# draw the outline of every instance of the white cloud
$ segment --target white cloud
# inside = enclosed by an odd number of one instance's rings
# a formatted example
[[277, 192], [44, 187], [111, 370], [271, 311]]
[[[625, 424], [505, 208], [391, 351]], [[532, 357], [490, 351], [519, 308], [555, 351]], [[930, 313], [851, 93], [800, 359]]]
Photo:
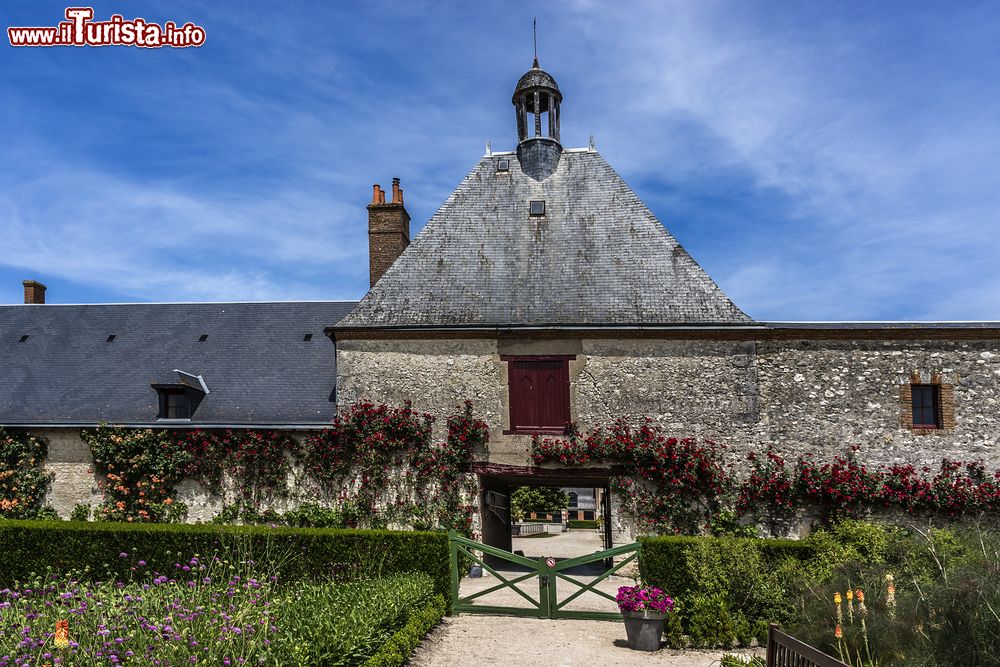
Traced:
[[[969, 9], [936, 16], [914, 11], [893, 17], [873, 8], [704, 2], [638, 3], [625, 6], [587, 1], [541, 10], [540, 57], [564, 89], [563, 134], [566, 145], [584, 146], [592, 131], [600, 148], [743, 309], [761, 319], [998, 318], [994, 266], [1000, 243], [993, 230], [1000, 211], [1000, 128], [990, 60], [975, 61], [997, 30]], [[243, 13], [196, 5], [186, 9], [212, 25], [213, 52], [176, 54], [168, 65], [147, 57], [148, 73], [124, 58], [107, 62], [116, 69], [94, 84], [110, 100], [102, 111], [47, 110], [83, 118], [87, 130], [76, 145], [51, 137], [19, 110], [33, 107], [32, 93], [6, 83], [4, 115], [17, 136], [4, 147], [0, 186], [0, 222], [11, 245], [0, 262], [52, 274], [135, 298], [337, 298], [361, 296], [366, 286], [365, 208], [371, 184], [401, 175], [416, 231], [481, 154], [483, 140], [492, 136], [497, 150], [514, 144], [508, 89], [531, 60], [526, 37], [533, 9], [519, 7], [376, 6], [371, 12], [328, 6], [319, 17], [264, 4]], [[129, 139], [119, 136], [123, 122], [158, 159], [115, 160]], [[60, 83], [60, 69], [42, 63], [40, 83]], [[158, 156], [163, 147], [181, 128], [190, 141]], [[147, 77], [163, 92], [154, 98], [143, 94]], [[379, 16], [378, 29], [348, 31]], [[680, 201], [686, 214], [679, 218], [669, 206]]]

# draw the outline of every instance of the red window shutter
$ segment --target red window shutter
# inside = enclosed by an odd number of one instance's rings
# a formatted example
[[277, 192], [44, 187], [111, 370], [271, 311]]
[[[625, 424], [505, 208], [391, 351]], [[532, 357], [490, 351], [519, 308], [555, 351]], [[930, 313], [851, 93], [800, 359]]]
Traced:
[[531, 431], [561, 431], [570, 418], [569, 399], [568, 360], [511, 360], [508, 369], [510, 416], [510, 426], [512, 430]]

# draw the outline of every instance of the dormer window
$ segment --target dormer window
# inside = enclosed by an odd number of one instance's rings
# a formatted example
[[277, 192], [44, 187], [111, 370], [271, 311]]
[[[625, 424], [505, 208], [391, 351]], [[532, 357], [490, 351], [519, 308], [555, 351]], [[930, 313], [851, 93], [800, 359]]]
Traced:
[[507, 158], [500, 158], [497, 162], [497, 172], [509, 172], [510, 166], [510, 160]]
[[160, 406], [159, 419], [190, 419], [191, 413], [191, 409], [190, 402], [185, 389], [180, 389], [172, 388], [160, 390]]
[[529, 215], [532, 217], [540, 217], [545, 215], [545, 200], [531, 200], [529, 207]]
[[177, 374], [176, 379], [172, 378], [164, 382], [152, 383], [152, 388], [158, 393], [158, 411], [157, 420], [190, 420], [203, 399], [209, 392], [203, 377], [175, 369], [173, 372]]

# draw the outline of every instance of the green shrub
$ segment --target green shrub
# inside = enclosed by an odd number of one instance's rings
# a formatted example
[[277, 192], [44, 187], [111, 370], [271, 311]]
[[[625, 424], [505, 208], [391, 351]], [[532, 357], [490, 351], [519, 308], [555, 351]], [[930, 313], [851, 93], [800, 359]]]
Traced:
[[[279, 631], [273, 641], [276, 664], [321, 665], [362, 665], [388, 644], [392, 644], [397, 630], [406, 625], [414, 610], [422, 610], [433, 597], [433, 582], [425, 574], [399, 575], [383, 579], [365, 580], [334, 586], [322, 583], [299, 584], [287, 590], [283, 598], [275, 601], [273, 608]], [[325, 613], [316, 613], [320, 610], [329, 610]]]
[[[640, 570], [644, 582], [661, 587], [681, 603], [680, 617], [694, 645], [725, 645], [733, 634], [741, 645], [749, 645], [755, 637], [766, 636], [767, 622], [785, 623], [792, 618], [794, 611], [790, 589], [798, 578], [798, 572], [813, 554], [811, 545], [799, 541], [744, 538], [682, 537], [641, 537]], [[693, 628], [693, 614], [717, 597], [733, 628], [720, 636], [705, 627]]]
[[70, 521], [85, 522], [90, 520], [91, 509], [88, 504], [76, 504], [70, 514]]
[[447, 610], [447, 605], [443, 596], [437, 594], [431, 601], [421, 609], [411, 613], [405, 626], [393, 635], [369, 660], [364, 663], [364, 667], [399, 667], [403, 665], [424, 636], [441, 621]]
[[744, 614], [737, 612], [734, 616], [734, 631], [738, 646], [749, 646], [755, 641], [756, 637], [753, 626]]
[[725, 558], [718, 556], [722, 560], [739, 560], [745, 557], [752, 558], [764, 568], [773, 570], [776, 566], [790, 560], [797, 564], [807, 562], [813, 555], [813, 545], [802, 541], [774, 539], [693, 537], [685, 536], [641, 537], [640, 565], [641, 575], [645, 582], [661, 587], [672, 596], [681, 597], [700, 590], [707, 580], [727, 581], [731, 576], [723, 571], [715, 572], [698, 564], [697, 557], [688, 556], [693, 552], [697, 554], [710, 554], [721, 550], [729, 554]]
[[567, 523], [569, 529], [597, 529], [600, 523], [596, 520], [568, 520]]
[[128, 576], [130, 562], [118, 554], [141, 552], [151, 568], [164, 572], [172, 570], [177, 559], [195, 554], [228, 553], [253, 553], [257, 559], [268, 562], [282, 581], [302, 581], [326, 579], [347, 580], [368, 576], [383, 576], [403, 572], [424, 572], [432, 578], [435, 591], [449, 597], [450, 590], [448, 535], [441, 532], [276, 528], [253, 526], [186, 525], [3, 521], [0, 525], [0, 587], [27, 578], [51, 566], [61, 570], [90, 568], [97, 572], [109, 571], [115, 576]]
[[664, 639], [668, 647], [675, 649], [683, 649], [688, 647], [689, 643], [685, 636], [680, 613], [683, 605], [675, 599], [675, 604], [673, 613], [668, 613], [664, 631]]
[[[247, 558], [253, 554], [241, 552], [230, 558], [207, 556], [179, 558], [169, 577], [158, 573], [131, 556], [126, 559], [136, 568], [120, 580], [95, 578], [84, 573], [57, 573], [51, 570], [13, 589], [0, 590], [0, 664], [37, 665], [47, 663], [82, 665], [101, 664], [181, 665], [196, 664], [338, 665], [348, 667], [361, 665], [398, 636], [397, 630], [433, 599], [440, 610], [445, 598], [433, 595], [433, 581], [425, 574], [407, 574], [345, 583], [297, 582], [287, 586], [274, 577], [270, 565]], [[53, 646], [52, 631], [61, 625], [68, 647]]]
[[806, 566], [805, 572], [811, 579], [822, 581], [830, 577], [839, 565], [853, 561], [879, 564], [885, 562], [891, 541], [897, 530], [881, 524], [854, 520], [845, 520], [830, 527], [814, 531], [804, 541], [812, 550], [812, 556]]
[[312, 503], [304, 503], [295, 509], [285, 512], [281, 518], [283, 523], [291, 527], [340, 528], [345, 526], [345, 519], [343, 513], [333, 508], [328, 508]]
[[730, 648], [736, 645], [737, 641], [735, 624], [723, 596], [719, 593], [711, 595], [695, 595], [690, 598], [687, 604], [687, 619], [688, 633], [693, 644], [698, 647], [719, 647]]

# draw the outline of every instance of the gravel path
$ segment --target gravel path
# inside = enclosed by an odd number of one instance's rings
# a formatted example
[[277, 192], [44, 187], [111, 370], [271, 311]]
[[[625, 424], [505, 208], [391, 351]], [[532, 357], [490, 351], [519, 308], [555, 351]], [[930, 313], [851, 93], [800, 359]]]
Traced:
[[[513, 549], [522, 551], [527, 558], [554, 557], [561, 559], [593, 553], [602, 549], [601, 536], [594, 530], [572, 530], [565, 533], [543, 538], [513, 538]], [[533, 605], [512, 589], [506, 587], [476, 599], [474, 603], [478, 605], [501, 606], [531, 609]], [[570, 601], [564, 609], [577, 611], [616, 611], [615, 603], [589, 591]], [[493, 587], [501, 582], [490, 573], [484, 570], [483, 576], [478, 578], [462, 578], [460, 594], [466, 596]], [[620, 586], [631, 585], [635, 582], [631, 577], [615, 575], [600, 582], [595, 588], [613, 597]], [[537, 603], [539, 595], [539, 582], [537, 576], [517, 584], [517, 587]], [[557, 583], [557, 599], [562, 602], [580, 589], [577, 585], [560, 579]], [[515, 579], [527, 573], [519, 570], [504, 570], [500, 573], [509, 580]], [[589, 583], [596, 577], [586, 574], [569, 574], [574, 580]], [[595, 566], [598, 574], [602, 571], [601, 566]]]
[[707, 667], [718, 664], [723, 652], [677, 651], [666, 649], [653, 653], [629, 650], [624, 644], [625, 632], [623, 623], [600, 621], [549, 620], [477, 615], [464, 615], [446, 618], [417, 648], [407, 664], [413, 667], [485, 667], [494, 665], [524, 667], [623, 667], [637, 665], [656, 665], [674, 667]]
[[[717, 667], [723, 652], [677, 651], [665, 649], [650, 654], [626, 648], [624, 623], [607, 621], [554, 620], [466, 614], [456, 617], [448, 617], [424, 639], [407, 664], [413, 667], [487, 667], [491, 666], [542, 667], [588, 667], [648, 665], [679, 667]], [[574, 531], [552, 537], [514, 539], [514, 549], [523, 551], [528, 558], [550, 556], [565, 558], [599, 551], [602, 547], [600, 535], [594, 531]], [[505, 588], [474, 601], [478, 604], [531, 608], [531, 604], [509, 589]], [[615, 603], [588, 592], [571, 602], [566, 609], [615, 611]], [[461, 595], [465, 596], [500, 583], [487, 572], [480, 578], [464, 578], [461, 583]], [[619, 586], [634, 583], [631, 578], [614, 576], [604, 581], [597, 587], [613, 596]], [[558, 597], [561, 601], [578, 589], [569, 582], [559, 581], [557, 585]], [[538, 598], [538, 580], [531, 579], [519, 585], [533, 600]], [[502, 572], [506, 578], [516, 578], [520, 572]], [[578, 579], [589, 582], [593, 577], [582, 575]]]
[[512, 548], [516, 551], [521, 550], [527, 557], [550, 556], [558, 558], [569, 558], [594, 553], [603, 549], [603, 541], [601, 535], [595, 530], [574, 529], [563, 533], [545, 537], [512, 537]]

